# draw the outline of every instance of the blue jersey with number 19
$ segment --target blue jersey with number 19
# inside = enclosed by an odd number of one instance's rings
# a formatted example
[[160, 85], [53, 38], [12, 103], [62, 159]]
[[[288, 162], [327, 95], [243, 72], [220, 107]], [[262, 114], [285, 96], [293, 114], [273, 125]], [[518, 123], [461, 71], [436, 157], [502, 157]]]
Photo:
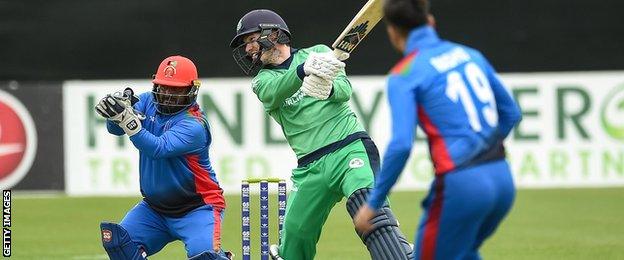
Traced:
[[504, 150], [502, 142], [521, 117], [520, 110], [497, 76], [495, 71], [483, 55], [477, 50], [452, 42], [441, 40], [431, 26], [423, 26], [410, 32], [406, 43], [405, 56], [390, 72], [387, 92], [392, 114], [392, 137], [385, 153], [381, 172], [377, 175], [376, 188], [368, 201], [372, 207], [379, 208], [404, 167], [411, 151], [416, 126], [420, 125], [427, 136], [430, 152], [436, 175], [441, 175], [445, 173], [487, 161], [504, 158]]

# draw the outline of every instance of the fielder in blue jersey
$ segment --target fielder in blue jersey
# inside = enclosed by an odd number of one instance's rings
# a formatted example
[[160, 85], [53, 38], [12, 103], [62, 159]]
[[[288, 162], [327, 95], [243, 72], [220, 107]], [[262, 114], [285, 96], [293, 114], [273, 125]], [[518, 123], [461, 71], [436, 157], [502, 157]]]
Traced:
[[120, 224], [105, 222], [101, 224], [103, 246], [112, 260], [133, 259], [143, 259], [158, 252], [169, 242], [180, 240], [185, 244], [188, 258], [197, 260], [208, 259], [228, 259], [230, 255], [222, 250], [220, 241], [222, 216], [226, 205], [219, 185], [209, 159], [209, 148], [212, 138], [206, 117], [196, 102], [197, 93], [200, 85], [196, 68], [192, 61], [182, 56], [171, 56], [162, 61], [154, 77], [153, 90], [136, 97], [129, 88], [122, 93], [108, 95], [101, 100], [96, 107], [97, 113], [106, 118], [108, 131], [115, 135], [127, 134], [134, 145], [140, 151], [140, 191], [144, 199], [127, 213]]
[[411, 152], [416, 126], [420, 126], [427, 136], [431, 158], [436, 172], [428, 195], [422, 203], [424, 210], [416, 237], [414, 254], [416, 259], [480, 259], [479, 248], [485, 239], [493, 233], [510, 209], [514, 200], [515, 190], [509, 166], [505, 158], [503, 141], [512, 129], [521, 119], [520, 110], [497, 76], [495, 71], [483, 55], [477, 50], [455, 43], [440, 39], [433, 28], [434, 19], [429, 13], [429, 3], [425, 0], [387, 0], [383, 6], [390, 42], [406, 56], [391, 71], [388, 80], [387, 92], [392, 116], [392, 137], [383, 158], [382, 168], [376, 179], [375, 188], [368, 200], [368, 205], [360, 209], [355, 220], [358, 229], [367, 230], [370, 225], [369, 220], [382, 205], [387, 195], [402, 171]]

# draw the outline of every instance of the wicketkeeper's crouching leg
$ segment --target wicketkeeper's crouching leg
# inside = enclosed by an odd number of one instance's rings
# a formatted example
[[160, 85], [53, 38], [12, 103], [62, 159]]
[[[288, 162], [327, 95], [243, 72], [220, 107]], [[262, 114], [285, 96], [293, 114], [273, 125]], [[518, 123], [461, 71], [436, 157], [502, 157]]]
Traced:
[[120, 225], [108, 222], [103, 222], [100, 224], [102, 236], [102, 242], [105, 249], [111, 260], [140, 260], [147, 259], [147, 254], [144, 248], [140, 245], [132, 241], [127, 231]]
[[[107, 222], [103, 222], [100, 224], [102, 235], [102, 239], [103, 245], [108, 255], [111, 260], [147, 260], [147, 254], [143, 246], [132, 241], [127, 231], [119, 224]], [[229, 260], [233, 258], [233, 255], [229, 252], [222, 251], [218, 253], [205, 251], [195, 256], [190, 257], [189, 260]]]
[[[392, 259], [413, 259], [413, 246], [407, 240], [398, 227], [398, 222], [388, 205], [386, 203], [371, 221], [372, 231], [365, 233], [356, 230], [361, 239], [368, 249], [373, 260]], [[370, 188], [365, 188], [355, 191], [348, 199], [346, 205], [349, 215], [353, 218], [358, 211], [360, 207], [364, 205], [371, 190]]]

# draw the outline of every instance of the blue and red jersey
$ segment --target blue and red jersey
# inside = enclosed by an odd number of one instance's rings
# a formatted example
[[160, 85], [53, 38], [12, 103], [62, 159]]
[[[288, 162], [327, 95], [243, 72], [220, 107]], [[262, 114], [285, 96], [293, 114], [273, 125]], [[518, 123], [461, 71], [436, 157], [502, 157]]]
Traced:
[[430, 154], [436, 175], [441, 175], [448, 172], [491, 160], [504, 158], [504, 149], [501, 143], [521, 117], [520, 110], [498, 77], [496, 72], [484, 56], [477, 50], [452, 42], [441, 40], [431, 26], [425, 25], [410, 31], [407, 39], [404, 58], [392, 69], [388, 78], [387, 93], [392, 115], [392, 137], [384, 156], [381, 172], [377, 176], [376, 187], [369, 200], [369, 204], [374, 208], [381, 207], [386, 196], [402, 171], [410, 154], [415, 136], [415, 129], [418, 124], [427, 136]]
[[[214, 170], [211, 165], [209, 157], [209, 147], [212, 140], [208, 122], [204, 114], [196, 103], [179, 113], [172, 115], [163, 115], [158, 113], [151, 92], [140, 94], [140, 101], [133, 105], [135, 109], [145, 114], [146, 119], [142, 121], [142, 130], [129, 138], [140, 153], [140, 162], [139, 166], [140, 178], [140, 189], [145, 201], [156, 211], [171, 216], [180, 216], [198, 207], [205, 205], [210, 205], [217, 209], [225, 209], [225, 202], [222, 190], [218, 183]], [[109, 132], [116, 135], [121, 135], [125, 133], [115, 123], [108, 121], [107, 126]]]

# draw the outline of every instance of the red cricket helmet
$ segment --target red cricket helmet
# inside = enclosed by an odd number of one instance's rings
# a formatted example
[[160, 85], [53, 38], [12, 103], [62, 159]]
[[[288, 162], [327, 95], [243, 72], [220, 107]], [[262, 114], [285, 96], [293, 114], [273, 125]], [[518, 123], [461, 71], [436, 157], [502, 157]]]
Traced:
[[175, 87], [185, 87], [192, 86], [194, 81], [198, 79], [197, 69], [194, 63], [189, 59], [185, 57], [177, 55], [178, 56], [170, 56], [163, 60], [159, 66], [154, 78], [153, 83], [156, 84]]
[[196, 100], [200, 84], [196, 67], [190, 59], [179, 55], [177, 56], [171, 56], [163, 60], [159, 66], [152, 82], [154, 84], [152, 92], [157, 109], [162, 114], [175, 114], [183, 110], [193, 104]]

